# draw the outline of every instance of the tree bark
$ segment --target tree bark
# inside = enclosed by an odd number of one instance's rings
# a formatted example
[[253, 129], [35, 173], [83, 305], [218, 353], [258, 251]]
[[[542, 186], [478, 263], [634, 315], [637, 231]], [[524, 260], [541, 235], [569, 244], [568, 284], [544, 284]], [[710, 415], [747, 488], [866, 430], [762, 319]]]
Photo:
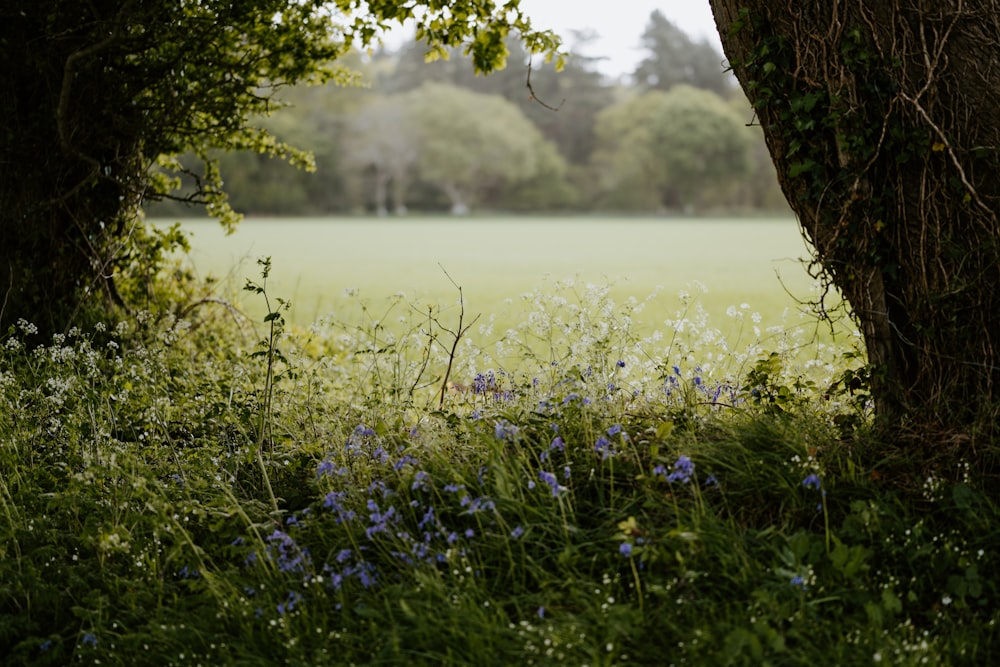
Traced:
[[1000, 383], [1000, 0], [871, 0], [815, 2], [792, 0], [710, 0], [728, 60], [757, 113], [784, 192], [812, 246], [821, 275], [847, 299], [862, 332], [871, 369], [876, 413], [883, 424], [931, 443], [996, 432], [1000, 408], [995, 393]]
[[129, 193], [119, 174], [136, 169], [136, 142], [118, 131], [127, 102], [103, 85], [100, 73], [110, 50], [114, 50], [119, 33], [112, 29], [94, 33], [45, 23], [47, 16], [12, 10], [0, 18], [3, 47], [0, 56], [0, 108], [4, 108], [4, 127], [0, 141], [0, 335], [19, 318], [31, 319], [44, 336], [71, 324], [83, 294], [104, 292], [111, 298], [117, 295], [110, 280], [113, 237], [120, 231], [122, 212], [137, 204], [139, 198]]

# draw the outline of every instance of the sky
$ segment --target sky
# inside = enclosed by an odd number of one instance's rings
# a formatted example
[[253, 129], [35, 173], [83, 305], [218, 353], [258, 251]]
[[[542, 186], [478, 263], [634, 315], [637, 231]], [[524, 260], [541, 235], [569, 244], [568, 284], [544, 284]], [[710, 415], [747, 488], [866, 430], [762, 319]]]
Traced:
[[644, 55], [640, 47], [640, 39], [651, 13], [658, 8], [673, 23], [693, 37], [709, 39], [721, 53], [721, 46], [708, 0], [521, 0], [521, 8], [531, 17], [534, 28], [551, 29], [562, 35], [565, 43], [571, 44], [570, 30], [592, 29], [601, 37], [583, 53], [589, 56], [605, 56], [609, 59], [600, 66], [602, 72], [614, 76], [631, 72]]

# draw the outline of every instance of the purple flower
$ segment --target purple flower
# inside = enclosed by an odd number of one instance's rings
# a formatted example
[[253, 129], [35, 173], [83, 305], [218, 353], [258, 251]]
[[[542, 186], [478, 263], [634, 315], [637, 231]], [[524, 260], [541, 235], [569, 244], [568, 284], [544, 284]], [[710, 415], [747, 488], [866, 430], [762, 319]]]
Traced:
[[514, 538], [514, 539], [518, 539], [524, 534], [524, 530], [522, 526], [518, 525], [510, 532], [510, 536]]
[[566, 490], [566, 487], [559, 484], [554, 474], [546, 471], [540, 471], [539, 476], [540, 480], [547, 484], [550, 488], [553, 496], [557, 497], [560, 492]]
[[688, 483], [694, 474], [695, 465], [687, 455], [680, 455], [674, 464], [672, 473], [667, 476], [667, 481], [672, 483], [677, 482]]
[[422, 471], [418, 471], [411, 486], [411, 490], [415, 490], [419, 489], [423, 490], [427, 490], [426, 482], [430, 475], [425, 471], [421, 470]]
[[625, 363], [623, 360], [618, 360], [616, 363], [616, 367], [619, 368], [624, 368], [626, 364]]
[[277, 610], [279, 615], [283, 615], [287, 612], [293, 611], [297, 603], [302, 600], [302, 595], [292, 590], [288, 595], [285, 602], [277, 605]]
[[631, 557], [632, 553], [632, 544], [628, 542], [623, 542], [619, 547], [619, 552], [622, 556], [627, 557]]
[[81, 645], [88, 645], [93, 647], [97, 647], [97, 639], [95, 635], [91, 633], [85, 633], [81, 640]]
[[604, 460], [610, 456], [614, 456], [616, 452], [611, 445], [611, 442], [606, 436], [600, 436], [595, 444], [594, 450], [601, 455], [601, 459]]
[[417, 466], [419, 462], [416, 458], [409, 454], [406, 454], [396, 462], [393, 466], [394, 470], [399, 471], [403, 469], [407, 465]]
[[515, 438], [519, 431], [520, 428], [506, 420], [501, 420], [495, 424], [495, 437], [499, 440], [508, 441], [512, 442]]
[[620, 424], [616, 424], [607, 429], [607, 434], [609, 437], [613, 437], [622, 431], [622, 427]]
[[817, 474], [811, 474], [802, 481], [803, 487], [808, 488], [812, 488], [817, 490], [821, 490], [821, 480]]

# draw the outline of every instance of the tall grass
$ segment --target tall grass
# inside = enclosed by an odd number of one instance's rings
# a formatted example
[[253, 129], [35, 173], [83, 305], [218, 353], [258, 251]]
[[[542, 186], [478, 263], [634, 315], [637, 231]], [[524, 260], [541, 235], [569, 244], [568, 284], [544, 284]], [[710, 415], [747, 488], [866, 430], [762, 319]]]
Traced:
[[485, 349], [467, 341], [450, 309], [358, 299], [353, 314], [282, 332], [282, 310], [271, 305], [267, 330], [251, 336], [202, 306], [191, 321], [145, 316], [40, 342], [27, 322], [4, 338], [0, 355], [0, 649], [4, 664], [698, 664], [990, 664], [995, 659], [997, 507], [965, 470], [928, 471], [917, 487], [886, 483], [878, 443], [865, 433], [867, 402], [862, 388], [842, 380], [862, 370], [851, 340], [817, 344], [806, 326], [758, 330], [750, 308], [733, 308], [724, 327], [714, 328], [693, 294], [680, 299], [663, 331], [638, 336], [630, 324], [641, 302], [615, 303], [607, 287], [560, 283], [526, 296], [531, 314]]

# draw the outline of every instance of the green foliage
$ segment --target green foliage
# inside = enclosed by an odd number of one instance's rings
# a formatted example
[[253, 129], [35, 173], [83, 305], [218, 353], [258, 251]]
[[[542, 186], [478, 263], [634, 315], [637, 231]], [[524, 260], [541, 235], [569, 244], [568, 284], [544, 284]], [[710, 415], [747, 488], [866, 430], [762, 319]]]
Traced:
[[[466, 44], [478, 72], [502, 68], [506, 59], [505, 37], [516, 30], [530, 50], [560, 61], [555, 35], [533, 31], [514, 1], [503, 5], [466, 1], [413, 4], [268, 0], [228, 1], [71, 4], [54, 1], [18, 1], [4, 5], [0, 49], [2, 103], [13, 114], [0, 144], [0, 181], [19, 185], [4, 189], [0, 205], [0, 228], [6, 241], [0, 249], [3, 283], [9, 287], [0, 318], [2, 329], [24, 316], [50, 331], [64, 329], [76, 314], [78, 301], [93, 294], [106, 294], [109, 302], [121, 302], [114, 280], [124, 255], [151, 255], [149, 250], [130, 246], [142, 204], [172, 196], [201, 203], [229, 229], [240, 219], [226, 200], [218, 152], [242, 150], [284, 159], [307, 170], [314, 168], [311, 155], [280, 140], [256, 123], [275, 108], [275, 91], [296, 83], [349, 82], [354, 78], [338, 61], [352, 46], [365, 47], [390, 23], [417, 16], [418, 34], [434, 48]], [[180, 196], [173, 191], [184, 175], [195, 187]], [[177, 159], [184, 153], [197, 164]]]
[[595, 166], [604, 174], [605, 204], [619, 208], [647, 209], [660, 206], [670, 209], [690, 210], [719, 202], [732, 193], [734, 184], [750, 174], [752, 138], [736, 111], [715, 94], [680, 84], [668, 92], [652, 91], [626, 100], [601, 112], [597, 121], [598, 150], [594, 157]]
[[[848, 407], [809, 391], [801, 376], [829, 383], [831, 371], [784, 353], [715, 359], [711, 340], [682, 305], [669, 340], [635, 340], [628, 325], [635, 308], [615, 305], [599, 290], [533, 296], [536, 313], [507, 342], [545, 340], [549, 355], [528, 353], [518, 369], [490, 370], [485, 352], [459, 348], [455, 378], [468, 379], [438, 404], [437, 383], [413, 383], [414, 373], [439, 374], [448, 360], [422, 313], [394, 326], [395, 313], [367, 310], [356, 318], [280, 335], [281, 305], [269, 306], [261, 343], [233, 350], [234, 326], [202, 309], [197, 322], [137, 320], [41, 342], [27, 323], [1, 341], [0, 391], [0, 634], [4, 664], [195, 662], [220, 664], [469, 663], [658, 663], [664, 654], [688, 664], [837, 663], [989, 663], [995, 656], [996, 587], [988, 576], [996, 553], [998, 509], [968, 472], [924, 470], [923, 485], [910, 491], [884, 485], [874, 443], [836, 427], [833, 418]], [[803, 395], [773, 411], [746, 388], [797, 386]], [[267, 262], [252, 293], [269, 300]], [[364, 400], [368, 386], [383, 387], [375, 400]]]
[[509, 185], [526, 182], [542, 174], [557, 182], [565, 167], [562, 159], [553, 147], [515, 106], [499, 97], [481, 95], [455, 87], [438, 84], [428, 84], [407, 94], [398, 103], [412, 114], [418, 134], [418, 141], [416, 166], [422, 179], [441, 188], [451, 201], [453, 212], [466, 212], [483, 193]]

